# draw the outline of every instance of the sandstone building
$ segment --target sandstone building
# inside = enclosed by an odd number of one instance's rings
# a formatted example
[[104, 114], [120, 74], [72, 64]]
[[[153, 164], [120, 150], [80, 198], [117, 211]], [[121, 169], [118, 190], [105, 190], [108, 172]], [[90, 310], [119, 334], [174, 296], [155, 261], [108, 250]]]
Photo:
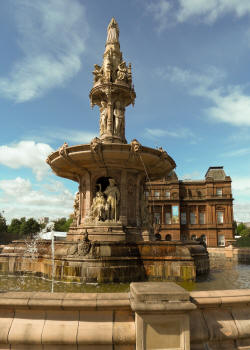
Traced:
[[233, 201], [231, 187], [231, 177], [226, 175], [222, 166], [217, 166], [208, 168], [205, 179], [199, 180], [179, 180], [175, 172], [171, 172], [166, 178], [156, 181], [148, 182], [146, 187], [145, 196], [147, 197], [154, 222], [155, 234], [158, 239], [165, 240], [180, 240], [196, 239], [202, 237], [210, 247], [223, 246], [228, 245], [229, 241], [233, 239]]

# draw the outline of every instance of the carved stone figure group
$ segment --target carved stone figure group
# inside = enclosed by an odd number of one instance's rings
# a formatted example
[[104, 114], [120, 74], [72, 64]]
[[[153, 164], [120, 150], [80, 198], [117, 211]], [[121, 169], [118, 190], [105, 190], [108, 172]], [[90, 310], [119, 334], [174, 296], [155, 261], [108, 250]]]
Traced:
[[[124, 108], [119, 100], [117, 100], [114, 105], [113, 112], [113, 134], [119, 136], [119, 137], [123, 137], [124, 131], [124, 120], [125, 108]], [[105, 101], [101, 101], [100, 114], [100, 134], [101, 136], [107, 132], [108, 112], [107, 104]]]
[[91, 222], [112, 221], [117, 222], [119, 219], [119, 210], [120, 196], [120, 192], [116, 184], [114, 179], [110, 178], [109, 180], [109, 184], [104, 192], [101, 191], [101, 185], [99, 185], [99, 189], [96, 194], [93, 200], [90, 210], [89, 216], [87, 221]]

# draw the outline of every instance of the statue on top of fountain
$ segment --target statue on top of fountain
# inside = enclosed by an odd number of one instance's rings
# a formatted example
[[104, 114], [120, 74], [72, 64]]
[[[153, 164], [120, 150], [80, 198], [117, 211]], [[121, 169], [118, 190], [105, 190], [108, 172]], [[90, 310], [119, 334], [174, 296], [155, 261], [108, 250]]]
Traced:
[[118, 24], [114, 18], [112, 18], [108, 26], [107, 31], [107, 37], [106, 44], [111, 43], [119, 43], [119, 29]]
[[93, 74], [94, 78], [93, 85], [90, 95], [91, 106], [98, 105], [100, 110], [100, 140], [104, 143], [127, 143], [125, 136], [125, 108], [131, 104], [134, 105], [135, 95], [134, 89], [132, 82], [131, 64], [127, 64], [123, 59], [119, 41], [119, 28], [116, 20], [112, 17], [107, 29], [107, 37], [102, 65], [95, 64]]

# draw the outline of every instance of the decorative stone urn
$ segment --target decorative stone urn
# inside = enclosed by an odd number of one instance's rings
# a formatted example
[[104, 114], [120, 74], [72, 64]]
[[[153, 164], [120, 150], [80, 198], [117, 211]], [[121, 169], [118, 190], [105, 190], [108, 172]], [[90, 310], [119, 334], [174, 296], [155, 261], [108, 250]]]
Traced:
[[70, 147], [65, 143], [48, 157], [47, 161], [56, 175], [78, 182], [79, 187], [74, 206], [74, 222], [68, 234], [68, 240], [77, 240], [83, 238], [83, 234], [87, 232], [90, 240], [101, 241], [129, 241], [150, 240], [154, 239], [152, 232], [152, 222], [144, 192], [145, 181], [153, 180], [164, 176], [177, 166], [173, 159], [162, 149], [155, 149], [144, 147], [135, 139], [128, 144], [125, 137], [125, 110], [128, 105], [133, 104], [136, 96], [132, 82], [131, 64], [126, 65], [120, 50], [119, 35], [119, 29], [117, 23], [113, 17], [107, 29], [107, 39], [102, 66], [96, 65], [93, 72], [94, 78], [93, 88], [90, 92], [91, 106], [98, 105], [100, 112], [99, 122], [100, 126], [100, 135], [92, 140], [90, 144], [80, 145]]

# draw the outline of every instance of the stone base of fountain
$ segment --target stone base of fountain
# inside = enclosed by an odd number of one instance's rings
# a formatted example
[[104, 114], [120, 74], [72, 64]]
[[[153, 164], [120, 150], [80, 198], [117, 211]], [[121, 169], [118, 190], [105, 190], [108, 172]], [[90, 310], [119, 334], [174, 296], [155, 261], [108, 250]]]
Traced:
[[108, 223], [108, 221], [95, 224], [82, 224], [77, 227], [75, 226], [71, 226], [67, 235], [67, 241], [82, 241], [84, 238], [84, 234], [87, 233], [88, 237], [91, 241], [97, 241], [112, 242], [116, 241], [125, 242], [151, 241], [155, 241], [155, 237], [149, 230], [131, 226], [124, 227], [121, 223], [117, 222]]
[[[196, 275], [209, 272], [209, 258], [206, 249], [202, 246], [193, 241], [187, 242], [163, 242], [159, 241], [149, 242], [114, 242], [82, 241], [77, 242], [75, 241], [61, 241], [55, 242], [55, 279], [74, 282], [91, 283], [126, 282], [152, 280], [165, 281], [186, 281], [195, 280]], [[48, 278], [52, 278], [52, 258], [50, 253], [51, 241], [42, 240], [37, 242], [37, 253], [32, 256], [26, 252], [26, 241], [15, 241], [4, 247], [0, 256], [0, 273], [29, 273]]]

